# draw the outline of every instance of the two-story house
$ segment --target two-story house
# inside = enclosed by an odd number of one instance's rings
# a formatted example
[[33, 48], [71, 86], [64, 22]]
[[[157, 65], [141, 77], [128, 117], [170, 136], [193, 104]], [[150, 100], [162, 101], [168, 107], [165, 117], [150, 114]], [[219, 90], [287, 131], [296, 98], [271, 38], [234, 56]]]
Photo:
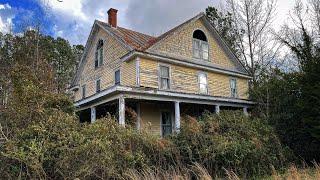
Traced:
[[73, 87], [75, 102], [81, 121], [93, 122], [108, 113], [116, 115], [120, 124], [125, 126], [127, 109], [131, 108], [136, 114], [136, 125], [138, 129], [148, 125], [151, 131], [162, 136], [180, 130], [180, 114], [198, 115], [206, 109], [217, 113], [222, 109], [242, 109], [246, 114], [248, 108], [254, 104], [248, 97], [248, 83], [251, 78], [243, 66], [207, 19], [203, 12], [157, 37], [148, 35], [117, 26], [117, 10], [111, 8], [108, 12], [108, 22], [95, 21], [91, 30], [79, 68], [73, 83]]

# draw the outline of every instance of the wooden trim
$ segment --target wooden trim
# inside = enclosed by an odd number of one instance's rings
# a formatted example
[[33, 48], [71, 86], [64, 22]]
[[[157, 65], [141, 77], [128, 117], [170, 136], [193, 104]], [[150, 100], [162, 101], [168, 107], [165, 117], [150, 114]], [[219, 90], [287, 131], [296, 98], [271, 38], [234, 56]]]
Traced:
[[219, 67], [216, 66], [211, 63], [204, 61], [190, 61], [168, 57], [163, 56], [161, 55], [144, 52], [140, 52], [134, 51], [130, 53], [129, 53], [121, 58], [122, 61], [128, 61], [135, 57], [139, 57], [146, 58], [150, 60], [154, 60], [164, 62], [162, 63], [167, 63], [188, 67], [195, 68], [201, 70], [206, 70], [212, 72], [234, 76], [248, 79], [252, 79], [252, 77], [244, 73], [233, 70], [228, 69]]
[[247, 107], [255, 105], [256, 103], [252, 101], [248, 100], [232, 98], [223, 97], [219, 97], [207, 95], [194, 94], [180, 93], [168, 91], [158, 90], [154, 89], [148, 90], [123, 86], [112, 86], [114, 87], [104, 90], [99, 93], [85, 99], [79, 101], [75, 103], [76, 108], [77, 107], [83, 106], [87, 104], [101, 98], [106, 97], [106, 98], [98, 102], [93, 103], [97, 105], [105, 103], [115, 99], [119, 94], [124, 94], [128, 98], [140, 99], [151, 100], [167, 101], [169, 102], [178, 101], [182, 103], [191, 103], [200, 104], [217, 105], [237, 107]]
[[138, 56], [136, 59], [136, 84], [139, 88], [140, 86], [140, 59]]

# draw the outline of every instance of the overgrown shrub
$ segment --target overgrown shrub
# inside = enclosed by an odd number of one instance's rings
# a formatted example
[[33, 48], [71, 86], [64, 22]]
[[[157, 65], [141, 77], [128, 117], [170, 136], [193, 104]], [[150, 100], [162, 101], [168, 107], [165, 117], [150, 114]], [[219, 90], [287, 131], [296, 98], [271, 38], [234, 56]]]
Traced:
[[227, 171], [231, 171], [243, 176], [253, 176], [271, 173], [271, 165], [277, 168], [283, 166], [285, 162], [285, 152], [271, 128], [267, 126], [259, 119], [250, 119], [238, 113], [223, 112], [219, 115], [206, 113], [198, 120], [188, 117], [183, 122], [181, 132], [164, 139], [160, 139], [144, 131], [139, 132], [130, 127], [124, 128], [118, 125], [114, 118], [108, 117], [100, 120], [93, 124], [79, 124], [75, 117], [59, 110], [51, 112], [43, 121], [30, 124], [27, 128], [21, 130], [16, 137], [6, 142], [1, 148], [1, 173], [3, 177], [12, 178], [20, 177], [34, 179], [45, 178], [64, 179], [72, 179], [77, 178], [92, 179], [119, 178], [133, 171], [142, 172], [151, 170], [190, 173], [186, 176], [197, 176], [191, 169], [196, 164], [205, 168], [213, 176], [224, 176]]
[[223, 112], [218, 115], [209, 113], [205, 113], [199, 120], [194, 119], [190, 117], [186, 117], [183, 123], [181, 132], [177, 135], [170, 138], [179, 150], [181, 158], [184, 164], [191, 164], [195, 162], [198, 162], [208, 170], [210, 174], [224, 175], [226, 170], [232, 171], [241, 176], [253, 176], [266, 174], [271, 172], [271, 167], [273, 166], [277, 168], [284, 167], [287, 162], [287, 157], [290, 156], [289, 150], [281, 146], [280, 142], [271, 127], [266, 124], [263, 120], [255, 118], [249, 118], [244, 116], [242, 112]]

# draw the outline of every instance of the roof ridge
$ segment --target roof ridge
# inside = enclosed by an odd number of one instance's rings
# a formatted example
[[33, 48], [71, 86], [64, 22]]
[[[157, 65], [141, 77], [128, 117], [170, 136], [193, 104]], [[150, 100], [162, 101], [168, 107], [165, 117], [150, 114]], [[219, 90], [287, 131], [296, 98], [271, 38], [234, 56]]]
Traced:
[[[131, 29], [125, 27], [117, 26], [117, 28], [118, 28], [130, 31], [141, 34], [147, 36], [152, 37], [150, 38], [155, 38], [157, 37], [144, 33]], [[111, 27], [110, 24], [99, 20], [96, 20], [97, 22], [102, 23], [110, 27]]]

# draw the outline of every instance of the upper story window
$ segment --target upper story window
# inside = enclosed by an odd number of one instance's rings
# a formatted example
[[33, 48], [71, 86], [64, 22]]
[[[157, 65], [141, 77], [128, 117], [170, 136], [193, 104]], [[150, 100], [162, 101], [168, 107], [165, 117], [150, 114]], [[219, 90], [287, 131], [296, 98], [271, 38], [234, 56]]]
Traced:
[[86, 85], [82, 85], [82, 98], [84, 99], [86, 96]]
[[103, 40], [99, 40], [96, 47], [95, 56], [95, 68], [97, 68], [101, 66], [102, 66], [103, 62], [103, 44], [104, 46]]
[[209, 58], [209, 48], [207, 38], [203, 31], [199, 30], [195, 30], [193, 34], [193, 57], [199, 59], [208, 60]]
[[198, 75], [199, 90], [201, 94], [208, 94], [208, 87], [207, 74], [203, 72], [200, 72]]
[[118, 71], [115, 71], [115, 85], [120, 85], [120, 70], [116, 70]]
[[101, 79], [97, 79], [96, 82], [96, 93], [100, 92], [101, 90]]
[[160, 89], [170, 89], [170, 73], [169, 73], [170, 71], [168, 66], [166, 66], [160, 65], [159, 71], [160, 69], [159, 75], [160, 85]]
[[230, 79], [230, 85], [231, 97], [236, 98], [237, 96], [237, 80], [235, 78], [231, 78], [233, 79]]

